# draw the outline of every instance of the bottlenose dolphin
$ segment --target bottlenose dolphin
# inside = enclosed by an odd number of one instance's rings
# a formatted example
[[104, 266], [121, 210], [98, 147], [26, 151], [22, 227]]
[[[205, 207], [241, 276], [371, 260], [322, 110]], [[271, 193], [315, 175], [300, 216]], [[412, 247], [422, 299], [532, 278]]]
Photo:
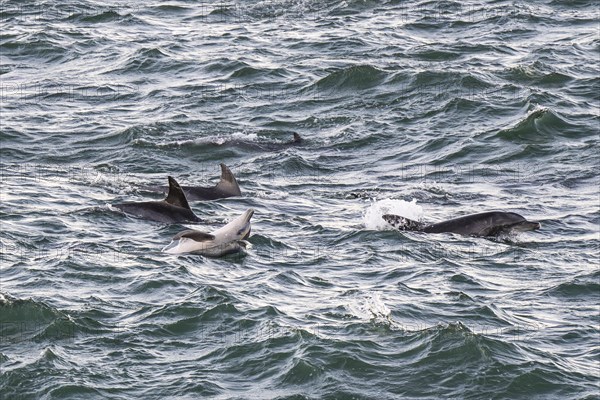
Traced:
[[520, 215], [512, 212], [504, 212], [494, 211], [469, 215], [433, 224], [426, 224], [408, 219], [397, 215], [388, 214], [381, 216], [384, 220], [398, 230], [403, 231], [419, 231], [429, 233], [444, 233], [444, 232], [475, 236], [496, 236], [502, 234], [507, 234], [535, 230], [540, 228], [541, 223], [533, 221], [528, 221]]
[[190, 253], [216, 257], [237, 252], [242, 251], [246, 248], [246, 244], [245, 239], [249, 237], [251, 230], [250, 220], [254, 212], [254, 209], [247, 209], [243, 214], [227, 224], [211, 233], [207, 233], [200, 231], [191, 229], [183, 231], [174, 236], [170, 244], [163, 248], [163, 252], [171, 254], [175, 254]]
[[264, 142], [244, 141], [233, 141], [228, 143], [228, 144], [245, 148], [250, 150], [267, 151], [276, 151], [284, 149], [289, 147], [301, 145], [303, 141], [303, 139], [299, 134], [294, 132], [293, 137], [291, 141], [283, 142], [270, 142], [262, 143]]
[[183, 191], [175, 179], [170, 176], [168, 177], [169, 185], [169, 189], [167, 197], [163, 201], [129, 202], [116, 204], [113, 206], [127, 213], [139, 217], [155, 221], [166, 223], [197, 222], [202, 221], [193, 212], [190, 207]]
[[[194, 201], [197, 200], [211, 200], [230, 197], [241, 196], [241, 190], [234, 176], [228, 167], [224, 163], [220, 163], [221, 175], [219, 183], [212, 187], [186, 186], [181, 186], [188, 200]], [[162, 191], [163, 193], [167, 191], [167, 187], [147, 187], [146, 189], [153, 191]]]
[[221, 198], [225, 198], [237, 196], [241, 196], [241, 190], [234, 176], [228, 167], [223, 163], [220, 164], [221, 170], [221, 175], [219, 183], [213, 187], [182, 186], [182, 188], [190, 200], [212, 200]]

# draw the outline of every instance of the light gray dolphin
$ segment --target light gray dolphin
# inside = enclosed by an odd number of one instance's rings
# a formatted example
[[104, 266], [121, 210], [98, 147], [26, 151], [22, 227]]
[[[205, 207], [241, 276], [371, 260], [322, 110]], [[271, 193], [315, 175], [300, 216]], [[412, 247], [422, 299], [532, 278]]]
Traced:
[[183, 191], [175, 179], [170, 176], [168, 177], [169, 185], [169, 189], [167, 197], [163, 201], [129, 202], [116, 204], [113, 206], [127, 213], [139, 217], [155, 221], [166, 223], [197, 222], [202, 221], [194, 213], [190, 207]]
[[201, 231], [191, 229], [183, 231], [174, 236], [170, 244], [163, 248], [163, 252], [171, 254], [177, 254], [190, 253], [216, 257], [238, 252], [245, 250], [247, 243], [245, 239], [249, 237], [251, 230], [250, 220], [254, 212], [253, 208], [248, 210], [224, 226], [210, 233], [206, 233]]
[[381, 216], [384, 220], [398, 230], [403, 231], [419, 231], [429, 233], [444, 233], [444, 232], [475, 236], [494, 236], [534, 230], [539, 229], [541, 225], [539, 222], [529, 221], [520, 215], [512, 212], [506, 212], [494, 211], [469, 215], [433, 224], [426, 224], [408, 219], [397, 215], [388, 214]]
[[[220, 163], [221, 175], [219, 183], [215, 186], [211, 187], [187, 186], [181, 186], [188, 200], [192, 201], [201, 200], [211, 200], [230, 197], [241, 196], [241, 190], [233, 174], [227, 166], [223, 163]], [[167, 187], [147, 187], [146, 189], [153, 191], [162, 191], [164, 194], [167, 190]]]

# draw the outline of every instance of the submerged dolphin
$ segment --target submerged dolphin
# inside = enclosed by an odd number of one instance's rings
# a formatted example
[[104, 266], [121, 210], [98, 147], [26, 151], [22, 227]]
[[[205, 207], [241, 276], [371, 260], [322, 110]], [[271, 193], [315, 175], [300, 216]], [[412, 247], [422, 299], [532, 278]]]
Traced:
[[[188, 200], [194, 201], [197, 200], [211, 200], [230, 197], [241, 196], [241, 190], [234, 176], [228, 167], [224, 163], [220, 163], [221, 175], [219, 183], [213, 187], [181, 186]], [[166, 192], [167, 187], [148, 187], [149, 190]]]
[[173, 254], [192, 253], [216, 257], [245, 250], [247, 242], [243, 241], [250, 235], [251, 227], [250, 220], [254, 212], [253, 208], [248, 210], [224, 226], [209, 234], [201, 231], [191, 229], [183, 231], [178, 234], [173, 238], [171, 243], [161, 250], [166, 253]]
[[293, 138], [291, 141], [283, 143], [274, 143], [266, 144], [266, 148], [270, 150], [277, 150], [281, 148], [285, 148], [285, 147], [301, 145], [303, 143], [303, 139], [299, 134], [294, 132], [293, 134]]
[[291, 141], [283, 142], [269, 142], [265, 143], [261, 142], [245, 141], [236, 142], [235, 140], [229, 144], [236, 145], [246, 148], [250, 150], [267, 151], [277, 151], [285, 149], [289, 147], [297, 146], [303, 144], [303, 138], [299, 134], [294, 132], [293, 137]]
[[463, 235], [482, 236], [492, 236], [535, 230], [540, 228], [541, 223], [533, 221], [528, 221], [520, 215], [512, 212], [503, 212], [495, 211], [469, 215], [434, 224], [426, 224], [411, 220], [407, 218], [396, 215], [388, 214], [381, 216], [384, 220], [398, 230], [403, 231], [419, 231], [429, 233], [455, 233]]
[[202, 221], [193, 212], [190, 207], [183, 191], [175, 179], [170, 176], [168, 177], [169, 185], [169, 189], [167, 197], [163, 201], [129, 202], [116, 204], [113, 206], [127, 213], [139, 217], [155, 221], [167, 223], [194, 222]]

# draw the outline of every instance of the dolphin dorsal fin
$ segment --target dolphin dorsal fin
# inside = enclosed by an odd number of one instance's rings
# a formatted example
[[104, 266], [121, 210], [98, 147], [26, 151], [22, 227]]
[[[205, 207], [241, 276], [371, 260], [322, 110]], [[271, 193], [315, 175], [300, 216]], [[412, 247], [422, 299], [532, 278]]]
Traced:
[[294, 132], [293, 135], [293, 143], [301, 143], [303, 139], [302, 138], [299, 134]]
[[396, 229], [402, 231], [418, 231], [422, 230], [424, 225], [422, 223], [400, 216], [392, 214], [386, 214], [382, 216], [385, 221]]
[[169, 184], [169, 191], [167, 196], [164, 201], [170, 204], [191, 210], [185, 195], [181, 187], [173, 177], [169, 176], [168, 178]]
[[178, 240], [182, 238], [186, 238], [191, 239], [197, 242], [202, 242], [216, 239], [214, 235], [210, 234], [200, 231], [190, 229], [181, 232], [176, 235], [172, 240]]
[[234, 176], [228, 167], [223, 163], [220, 164], [221, 170], [221, 175], [220, 182], [216, 185], [216, 189], [218, 189], [224, 192], [233, 196], [241, 196], [241, 191], [237, 182]]

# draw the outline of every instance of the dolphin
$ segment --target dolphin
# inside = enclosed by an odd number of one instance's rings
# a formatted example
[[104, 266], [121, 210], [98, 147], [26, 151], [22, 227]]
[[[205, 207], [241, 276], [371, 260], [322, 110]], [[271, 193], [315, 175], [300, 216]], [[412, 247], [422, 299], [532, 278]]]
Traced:
[[234, 176], [228, 167], [223, 163], [220, 164], [221, 170], [221, 175], [219, 183], [213, 187], [182, 186], [182, 188], [190, 200], [212, 200], [222, 198], [241, 196], [241, 190]]
[[381, 216], [385, 221], [398, 230], [403, 231], [419, 231], [429, 233], [455, 233], [463, 235], [478, 236], [494, 236], [505, 234], [535, 230], [540, 228], [541, 224], [535, 221], [529, 221], [517, 213], [494, 211], [469, 215], [433, 224], [426, 224], [408, 219], [397, 215], [389, 214]]
[[[237, 196], [241, 196], [241, 190], [233, 174], [227, 166], [223, 163], [220, 163], [221, 175], [219, 183], [212, 187], [186, 186], [181, 186], [188, 200], [194, 201], [199, 200], [212, 200]], [[152, 191], [162, 191], [163, 193], [167, 191], [167, 187], [146, 187], [145, 189]]]
[[166, 198], [161, 201], [133, 202], [119, 203], [113, 206], [128, 214], [158, 222], [169, 223], [192, 222], [199, 222], [202, 220], [197, 217], [191, 209], [184, 193], [182, 189], [173, 177], [168, 176], [169, 186], [169, 190]]
[[298, 146], [303, 143], [303, 138], [299, 134], [294, 132], [293, 135], [292, 140], [285, 142], [272, 142], [266, 143], [247, 141], [233, 141], [228, 144], [234, 145], [245, 148], [250, 150], [265, 151], [277, 151], [282, 150], [289, 147]]
[[224, 226], [210, 233], [206, 233], [198, 230], [189, 229], [181, 232], [174, 236], [170, 244], [163, 248], [163, 252], [170, 254], [177, 254], [190, 253], [216, 257], [238, 252], [245, 250], [247, 243], [245, 240], [249, 237], [251, 230], [250, 220], [254, 212], [253, 208], [248, 210]]
[[293, 135], [293, 139], [290, 141], [283, 143], [271, 143], [266, 145], [267, 149], [278, 149], [283, 147], [287, 147], [300, 145], [303, 143], [303, 139], [298, 133], [294, 132]]

